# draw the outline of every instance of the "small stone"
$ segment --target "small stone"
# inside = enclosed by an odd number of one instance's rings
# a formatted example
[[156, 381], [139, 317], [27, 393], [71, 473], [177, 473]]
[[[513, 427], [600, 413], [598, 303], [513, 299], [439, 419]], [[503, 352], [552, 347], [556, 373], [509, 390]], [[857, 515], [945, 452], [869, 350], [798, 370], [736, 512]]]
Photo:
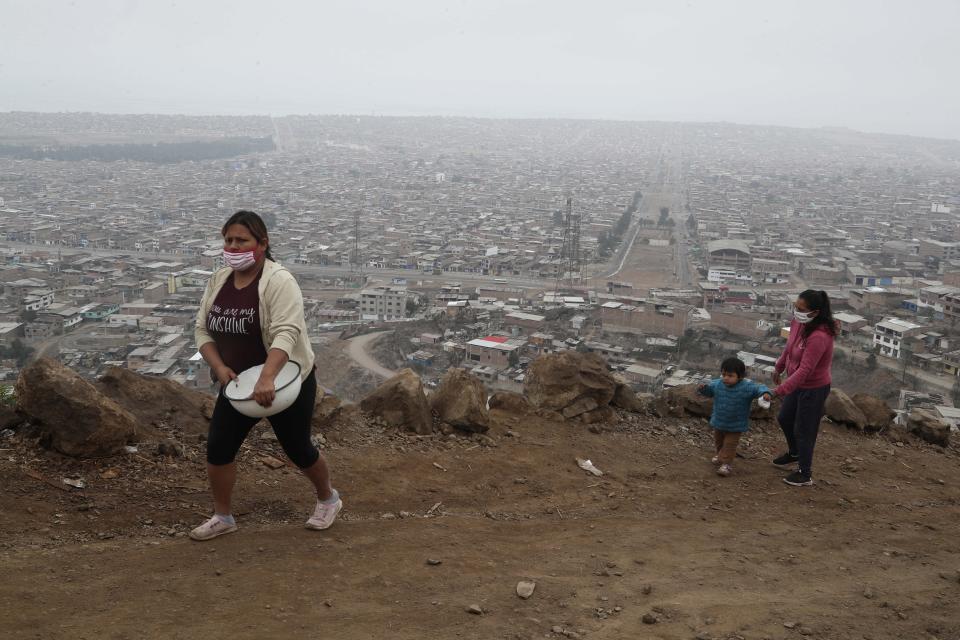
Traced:
[[394, 513], [390, 513], [389, 512], [381, 514], [380, 519], [387, 520], [392, 520], [397, 518], [397, 517]]
[[441, 565], [443, 561], [440, 559], [428, 558], [426, 561], [427, 564], [431, 566], [436, 566]]
[[551, 627], [551, 632], [555, 634], [561, 634], [563, 633], [563, 629], [560, 625], [555, 625]]
[[642, 620], [643, 624], [651, 625], [656, 624], [658, 620], [657, 616], [651, 613], [647, 613], [643, 615]]
[[266, 466], [273, 470], [279, 469], [285, 466], [284, 462], [272, 456], [269, 455], [261, 457], [261, 462]]
[[797, 627], [799, 625], [795, 622], [785, 622], [784, 621], [783, 626], [788, 629], [793, 629]]
[[872, 588], [868, 587], [864, 589], [863, 593], [863, 597], [867, 599], [873, 599], [877, 596], [875, 592]]
[[648, 584], [645, 584], [641, 589], [642, 594], [645, 595], [649, 595], [652, 593], [653, 589], [652, 585]]
[[516, 594], [522, 599], [529, 599], [533, 594], [536, 587], [536, 583], [532, 581], [519, 581], [516, 586]]
[[466, 611], [471, 614], [476, 615], [483, 615], [483, 610], [478, 604], [472, 604], [467, 607]]
[[222, 570], [218, 569], [215, 571], [215, 575], [218, 576], [222, 576], [223, 573]]

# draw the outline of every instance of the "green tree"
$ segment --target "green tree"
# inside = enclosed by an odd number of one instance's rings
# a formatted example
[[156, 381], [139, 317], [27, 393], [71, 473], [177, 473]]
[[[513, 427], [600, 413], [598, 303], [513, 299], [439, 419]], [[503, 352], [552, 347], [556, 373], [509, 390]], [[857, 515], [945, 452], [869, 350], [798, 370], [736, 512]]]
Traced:
[[952, 400], [955, 407], [960, 407], [960, 377], [955, 382], [952, 388], [951, 395]]
[[872, 371], [876, 370], [878, 364], [876, 355], [874, 353], [870, 353], [867, 357], [865, 363], [868, 370]]

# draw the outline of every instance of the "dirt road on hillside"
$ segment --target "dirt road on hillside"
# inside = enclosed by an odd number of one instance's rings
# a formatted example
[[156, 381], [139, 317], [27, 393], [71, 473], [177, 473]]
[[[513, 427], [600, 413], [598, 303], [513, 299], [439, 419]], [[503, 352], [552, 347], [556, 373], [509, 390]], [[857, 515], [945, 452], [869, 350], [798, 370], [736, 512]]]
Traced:
[[389, 378], [396, 374], [396, 372], [383, 366], [378, 362], [368, 353], [367, 349], [370, 344], [386, 334], [390, 333], [390, 331], [382, 331], [378, 332], [366, 334], [347, 340], [346, 351], [349, 356], [355, 363], [373, 373], [384, 378]]

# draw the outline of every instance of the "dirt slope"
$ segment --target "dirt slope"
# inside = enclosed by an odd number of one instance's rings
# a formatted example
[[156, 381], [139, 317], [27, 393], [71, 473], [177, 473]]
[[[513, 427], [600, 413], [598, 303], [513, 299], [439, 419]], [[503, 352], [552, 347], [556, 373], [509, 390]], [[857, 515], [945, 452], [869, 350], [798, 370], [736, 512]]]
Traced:
[[[267, 453], [280, 457], [276, 442], [253, 433], [243, 453], [236, 505], [241, 531], [209, 543], [193, 543], [182, 535], [208, 513], [201, 443], [186, 443], [186, 458], [159, 458], [146, 451], [126, 458], [83, 463], [58, 458], [14, 437], [0, 442], [0, 567], [0, 600], [5, 638], [60, 638], [332, 637], [345, 639], [502, 638], [873, 638], [960, 638], [960, 546], [957, 536], [960, 466], [957, 452], [920, 445], [897, 446], [827, 426], [818, 449], [817, 486], [805, 490], [787, 487], [767, 460], [780, 448], [778, 435], [767, 427], [748, 438], [734, 476], [723, 480], [712, 473], [704, 423], [633, 418], [604, 433], [493, 412], [493, 448], [468, 439], [384, 434], [349, 413], [326, 432], [327, 452], [346, 505], [342, 520], [324, 534], [301, 528], [312, 503], [306, 484], [293, 468], [269, 469], [259, 459]], [[87, 479], [87, 489], [66, 491], [46, 483], [77, 476]], [[597, 479], [576, 467], [574, 457], [588, 457], [607, 474]], [[520, 600], [513, 591], [523, 577], [538, 583], [532, 599]], [[465, 610], [475, 603], [485, 612], [477, 616]]]

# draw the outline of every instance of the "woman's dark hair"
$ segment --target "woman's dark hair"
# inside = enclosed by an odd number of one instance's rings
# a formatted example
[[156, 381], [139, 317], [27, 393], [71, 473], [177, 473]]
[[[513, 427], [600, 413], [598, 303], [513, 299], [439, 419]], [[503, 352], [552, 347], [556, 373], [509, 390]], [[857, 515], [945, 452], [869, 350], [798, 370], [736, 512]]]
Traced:
[[743, 379], [746, 374], [746, 368], [745, 363], [738, 358], [734, 357], [729, 357], [722, 361], [721, 366], [721, 373], [735, 373], [739, 378]]
[[806, 303], [809, 311], [818, 311], [819, 313], [808, 323], [804, 326], [804, 335], [809, 335], [819, 327], [823, 326], [832, 336], [836, 336], [837, 332], [836, 323], [832, 315], [829, 297], [825, 291], [818, 291], [809, 289], [800, 293], [798, 297]]
[[259, 242], [267, 241], [268, 245], [265, 251], [265, 257], [272, 261], [273, 259], [270, 251], [268, 234], [266, 226], [263, 220], [259, 215], [252, 211], [246, 210], [239, 210], [229, 218], [223, 226], [221, 231], [221, 235], [225, 235], [229, 227], [236, 224], [246, 227], [253, 237]]

